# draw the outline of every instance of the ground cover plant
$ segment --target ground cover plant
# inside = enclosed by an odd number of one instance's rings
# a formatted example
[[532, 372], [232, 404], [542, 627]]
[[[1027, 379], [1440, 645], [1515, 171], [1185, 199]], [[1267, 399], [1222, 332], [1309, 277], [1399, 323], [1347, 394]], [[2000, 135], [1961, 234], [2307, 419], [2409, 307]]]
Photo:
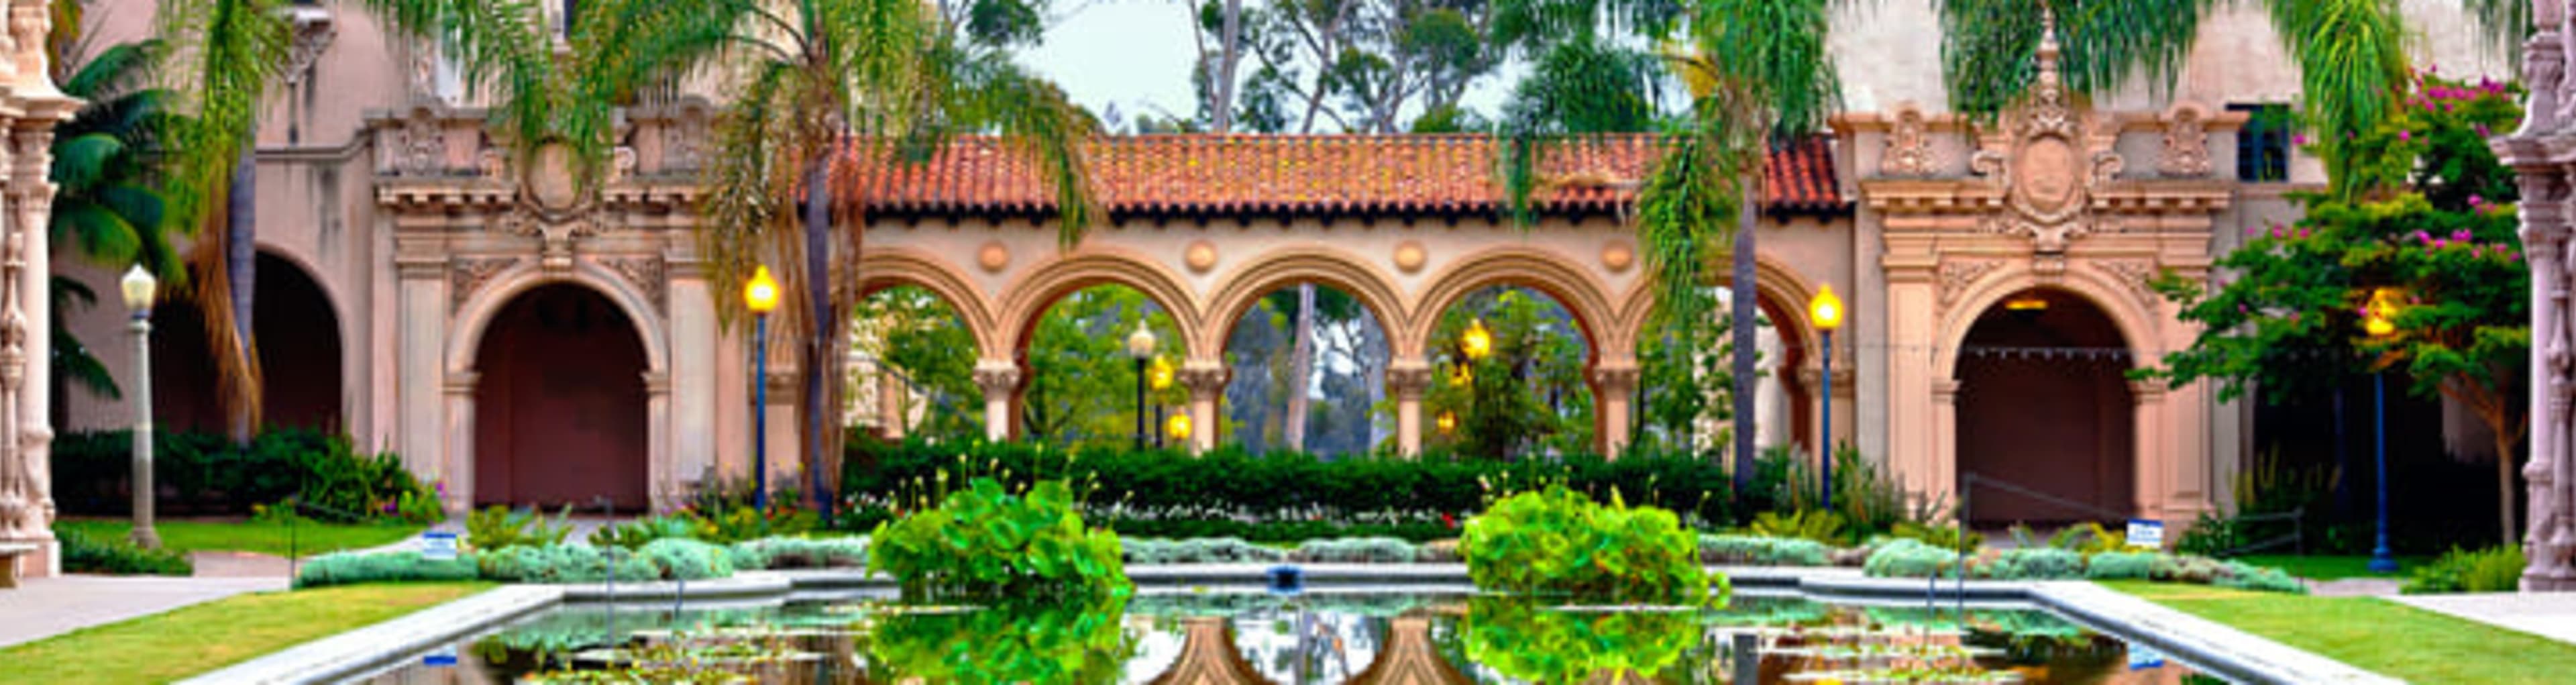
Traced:
[[867, 569], [897, 578], [908, 598], [956, 598], [980, 600], [1096, 597], [1127, 592], [1131, 586], [1125, 575], [1117, 534], [1085, 526], [1075, 507], [1074, 491], [1063, 481], [1042, 481], [1023, 489], [1007, 489], [997, 480], [977, 477], [964, 489], [945, 495], [938, 506], [880, 525], [873, 534]]
[[172, 549], [144, 550], [136, 547], [122, 537], [106, 537], [82, 528], [65, 527], [54, 530], [62, 553], [61, 563], [65, 572], [119, 575], [145, 575], [187, 576], [193, 574], [193, 565], [185, 554]]
[[[272, 517], [238, 521], [159, 520], [153, 525], [164, 549], [184, 554], [201, 551], [247, 552], [277, 556], [307, 556], [335, 551], [373, 548], [399, 542], [416, 535], [425, 527], [419, 524], [391, 522], [340, 524], [309, 520], [288, 520]], [[55, 522], [56, 533], [74, 529], [99, 540], [124, 540], [130, 535], [131, 520], [87, 519], [66, 519]]]
[[[1504, 497], [1468, 523], [1458, 548], [1477, 587], [1487, 590], [1621, 602], [1702, 603], [1710, 600], [1712, 580], [1698, 561], [1698, 543], [1671, 512], [1651, 507], [1631, 507], [1614, 491], [1606, 505], [1559, 485]], [[1723, 575], [1714, 580], [1721, 602], [1726, 592]]]
[[2418, 567], [2411, 578], [2402, 586], [2401, 591], [2408, 594], [2462, 592], [2511, 592], [2519, 589], [2519, 582], [2527, 564], [2527, 559], [2519, 545], [2508, 545], [2478, 550], [2455, 549], [2429, 564]]

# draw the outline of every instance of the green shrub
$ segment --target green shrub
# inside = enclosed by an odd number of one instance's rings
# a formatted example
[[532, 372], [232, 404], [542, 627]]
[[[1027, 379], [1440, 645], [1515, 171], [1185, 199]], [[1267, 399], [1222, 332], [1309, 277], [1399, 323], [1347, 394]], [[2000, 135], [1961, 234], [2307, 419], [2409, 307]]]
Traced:
[[2254, 566], [2229, 560], [2225, 565], [2225, 570], [2214, 583], [2219, 586], [2246, 589], [2303, 594], [2307, 593], [2306, 585], [2298, 579], [2278, 569]]
[[666, 539], [695, 540], [698, 530], [698, 523], [690, 518], [679, 516], [657, 516], [602, 527], [591, 534], [587, 539], [593, 546], [616, 547], [631, 550], [640, 549], [653, 542]]
[[[1559, 595], [1624, 602], [1631, 601], [1702, 603], [1710, 598], [1710, 575], [1697, 562], [1697, 542], [1671, 512], [1651, 507], [1628, 507], [1614, 490], [1610, 504], [1603, 505], [1562, 486], [1549, 486], [1544, 491], [1519, 493], [1503, 499], [1468, 523], [1458, 548], [1478, 588], [1528, 594]], [[1722, 594], [1724, 576], [1718, 576]]]
[[1699, 539], [1699, 558], [1702, 563], [1771, 566], [1800, 566], [1813, 567], [1829, 565], [1830, 548], [1813, 540], [1745, 535], [1701, 535]]
[[2471, 551], [2455, 548], [2432, 563], [2418, 567], [2410, 580], [2401, 587], [2401, 592], [2409, 594], [2467, 592], [2505, 592], [2518, 590], [2520, 578], [2527, 565], [2527, 558], [2517, 544]]
[[647, 557], [615, 548], [597, 548], [585, 545], [552, 544], [513, 546], [484, 552], [477, 558], [484, 579], [507, 582], [542, 583], [582, 583], [607, 581], [613, 567], [616, 581], [640, 582], [666, 579], [664, 570]]
[[[254, 506], [296, 499], [307, 505], [305, 514], [321, 520], [344, 523], [394, 519], [426, 524], [443, 518], [435, 487], [419, 482], [392, 453], [366, 454], [355, 449], [348, 437], [301, 428], [277, 428], [257, 435], [247, 447], [237, 446], [225, 434], [199, 431], [155, 431], [154, 436], [154, 477], [161, 491], [170, 494], [155, 499], [161, 514], [249, 514]], [[121, 517], [129, 512], [132, 438], [130, 431], [71, 432], [55, 438], [50, 460], [53, 490], [61, 513]]]
[[2049, 548], [2018, 548], [2001, 551], [1990, 559], [1982, 557], [1972, 562], [1970, 571], [1973, 578], [2008, 580], [2045, 580], [2082, 578], [2085, 572], [2085, 560], [2082, 555], [2069, 550]]
[[772, 537], [790, 537], [814, 531], [820, 527], [818, 516], [773, 497], [770, 508], [764, 510], [745, 505], [737, 505], [719, 509], [686, 509], [674, 515], [690, 522], [693, 527], [690, 537], [715, 544], [726, 544]]
[[869, 540], [864, 537], [809, 538], [773, 537], [736, 543], [729, 548], [729, 557], [737, 568], [791, 569], [866, 568]]
[[1832, 512], [1817, 510], [1800, 510], [1783, 515], [1779, 512], [1761, 512], [1747, 529], [1751, 534], [1769, 537], [1803, 539], [1829, 544], [1843, 541], [1844, 524], [1841, 516]]
[[648, 561], [656, 568], [661, 579], [678, 580], [699, 580], [728, 577], [736, 571], [725, 548], [685, 538], [665, 538], [645, 544], [632, 555]]
[[2232, 552], [2244, 546], [2247, 539], [2237, 522], [2233, 519], [2204, 511], [2176, 540], [2174, 549], [2177, 553], [2202, 556], [2214, 556]]
[[2053, 534], [2047, 543], [2050, 548], [2075, 552], [2080, 554], [2089, 555], [2105, 552], [2114, 552], [2128, 549], [2124, 531], [2109, 531], [2096, 521], [2068, 526]]
[[571, 509], [568, 504], [558, 515], [556, 523], [548, 524], [543, 515], [530, 511], [517, 511], [496, 505], [468, 514], [466, 543], [471, 549], [489, 551], [526, 546], [552, 546], [561, 544], [572, 530], [569, 518]]
[[1504, 676], [1534, 683], [1631, 682], [1662, 682], [1657, 676], [1678, 676], [1686, 653], [1697, 645], [1701, 630], [1695, 613], [1667, 611], [1590, 612], [1561, 610], [1518, 597], [1473, 597], [1463, 622], [1465, 657]]
[[1876, 577], [1928, 577], [1950, 574], [1959, 563], [1959, 554], [1953, 550], [1929, 546], [1916, 540], [1899, 538], [1879, 546], [1870, 555], [1864, 565], [1864, 574]]
[[2225, 563], [2207, 557], [2183, 555], [2159, 555], [2152, 568], [2153, 578], [2158, 581], [2209, 584], [2215, 583], [2226, 571]]
[[1290, 560], [1305, 563], [1412, 563], [1419, 555], [1419, 549], [1408, 541], [1392, 538], [1345, 538], [1307, 541], [1288, 554]]
[[2087, 561], [2086, 578], [2101, 580], [2134, 579], [2147, 579], [2153, 577], [2155, 563], [2160, 554], [2149, 552], [2107, 552], [2091, 556]]
[[463, 553], [452, 559], [432, 560], [415, 551], [368, 553], [347, 552], [323, 555], [301, 565], [293, 582], [294, 588], [306, 588], [365, 583], [473, 580], [481, 576], [474, 553]]
[[188, 576], [193, 574], [193, 563], [183, 554], [167, 549], [143, 550], [126, 541], [95, 538], [77, 529], [58, 528], [54, 531], [61, 550], [61, 564], [65, 572], [119, 575], [151, 575]]
[[1008, 492], [996, 479], [977, 478], [968, 489], [950, 494], [939, 506], [880, 526], [872, 536], [869, 570], [887, 573], [901, 582], [906, 597], [983, 599], [1098, 596], [1129, 591], [1116, 534], [1083, 525], [1070, 489], [1063, 481], [1043, 481], [1021, 493]]
[[[1962, 549], [1960, 529], [1954, 526], [1910, 521], [1897, 523], [1888, 534], [1892, 537], [1916, 540], [1931, 546], [1946, 549]], [[1968, 531], [1965, 547], [1971, 549], [1983, 547], [1985, 541], [1984, 534]]]
[[1320, 520], [1285, 520], [1245, 521], [1232, 518], [1148, 518], [1112, 517], [1101, 520], [1100, 525], [1123, 536], [1175, 539], [1238, 538], [1257, 543], [1295, 543], [1315, 539], [1374, 537], [1395, 538], [1417, 543], [1458, 537], [1458, 526], [1435, 519], [1392, 523], [1339, 522]]

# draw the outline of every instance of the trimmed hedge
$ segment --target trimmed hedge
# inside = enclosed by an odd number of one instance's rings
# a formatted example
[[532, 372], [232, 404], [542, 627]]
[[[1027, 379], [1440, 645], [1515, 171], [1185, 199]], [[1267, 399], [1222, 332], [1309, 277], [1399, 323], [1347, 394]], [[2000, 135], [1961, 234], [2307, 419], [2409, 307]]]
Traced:
[[[156, 431], [153, 436], [156, 507], [162, 515], [248, 515], [254, 508], [301, 496], [304, 516], [336, 523], [394, 518], [426, 523], [440, 517], [433, 488], [418, 481], [392, 452], [369, 454], [356, 450], [348, 437], [301, 428], [276, 428], [257, 436], [247, 450], [237, 448], [224, 434], [194, 431]], [[71, 432], [55, 438], [50, 458], [53, 492], [62, 515], [126, 516], [130, 513], [128, 486], [132, 469], [132, 436], [130, 431]]]
[[193, 574], [193, 564], [185, 555], [169, 549], [143, 550], [122, 539], [100, 539], [74, 528], [55, 528], [55, 532], [62, 556], [61, 564], [66, 572], [120, 575], [149, 575], [188, 576]]
[[820, 539], [774, 538], [722, 546], [686, 539], [660, 539], [634, 550], [573, 544], [529, 545], [462, 553], [452, 560], [431, 560], [415, 551], [375, 553], [338, 553], [321, 556], [303, 565], [293, 583], [298, 588], [378, 582], [444, 581], [481, 579], [505, 582], [550, 583], [605, 582], [612, 573], [619, 582], [728, 578], [740, 570], [767, 568], [857, 568], [865, 563], [865, 538]]
[[[1730, 522], [1732, 481], [1721, 462], [1703, 455], [1628, 454], [1614, 461], [1588, 455], [1505, 462], [1427, 456], [1417, 459], [1366, 457], [1327, 460], [1299, 453], [1252, 454], [1224, 447], [1196, 457], [1179, 450], [1068, 449], [1025, 443], [929, 444], [918, 440], [901, 443], [855, 441], [844, 464], [844, 496], [875, 504], [905, 503], [946, 473], [952, 485], [973, 477], [996, 477], [1017, 485], [1043, 478], [1062, 478], [1091, 489], [1086, 499], [1094, 520], [1118, 522], [1121, 534], [1183, 537], [1202, 533], [1138, 525], [1138, 519], [1235, 519], [1246, 522], [1328, 519], [1340, 522], [1389, 526], [1392, 530], [1332, 531], [1337, 534], [1389, 535], [1418, 541], [1458, 535], [1431, 529], [1448, 513], [1457, 525], [1483, 508], [1487, 493], [1530, 489], [1542, 481], [1565, 483], [1570, 489], [1606, 499], [1615, 488], [1627, 502], [1660, 507], [1712, 525]], [[1318, 535], [1255, 535], [1240, 529], [1204, 533], [1281, 541]], [[1398, 520], [1371, 520], [1372, 515]]]
[[1768, 566], [1793, 566], [1816, 567], [1829, 565], [1831, 549], [1821, 543], [1804, 539], [1731, 534], [1727, 535], [1702, 535], [1699, 539], [1699, 553], [1701, 563]]
[[[2022, 548], [2005, 550], [1982, 550], [1967, 560], [1968, 574], [1970, 578], [2004, 580], [2103, 579], [2143, 579], [2302, 594], [2307, 592], [2304, 584], [2280, 570], [2203, 557], [2152, 552], [2101, 552], [2088, 557], [2072, 550], [2049, 548]], [[1909, 539], [1887, 540], [1871, 553], [1865, 565], [1865, 574], [1875, 577], [1913, 577], [1954, 576], [1960, 561], [1957, 553]]]

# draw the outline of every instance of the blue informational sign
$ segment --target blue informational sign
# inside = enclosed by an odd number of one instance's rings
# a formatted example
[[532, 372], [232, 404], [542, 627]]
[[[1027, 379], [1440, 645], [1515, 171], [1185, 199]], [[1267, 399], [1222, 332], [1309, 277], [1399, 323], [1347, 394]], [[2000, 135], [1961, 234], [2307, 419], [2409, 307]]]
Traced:
[[425, 667], [452, 667], [458, 664], [458, 657], [455, 649], [452, 645], [434, 650], [424, 656], [421, 663]]
[[2159, 549], [2164, 546], [2164, 524], [2157, 520], [2132, 519], [2127, 523], [2126, 541], [2129, 547]]
[[2132, 643], [2127, 646], [2127, 667], [2131, 670], [2146, 670], [2160, 668], [2165, 665], [2166, 657], [2160, 652], [2141, 644]]
[[425, 559], [434, 560], [454, 560], [458, 554], [457, 536], [452, 532], [432, 531], [422, 534], [420, 541], [420, 552]]

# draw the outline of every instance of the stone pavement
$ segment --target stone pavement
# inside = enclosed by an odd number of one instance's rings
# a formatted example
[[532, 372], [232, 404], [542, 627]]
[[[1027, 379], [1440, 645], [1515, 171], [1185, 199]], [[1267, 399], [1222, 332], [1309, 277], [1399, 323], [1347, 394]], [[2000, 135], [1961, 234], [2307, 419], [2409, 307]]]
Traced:
[[86, 627], [105, 624], [166, 611], [247, 592], [285, 589], [289, 584], [283, 575], [263, 577], [190, 577], [65, 575], [59, 577], [28, 579], [15, 591], [0, 591], [0, 647], [32, 641]]
[[2535, 635], [2576, 645], [2576, 593], [2557, 593], [2494, 593], [2391, 596], [2390, 600], [2436, 612]]

